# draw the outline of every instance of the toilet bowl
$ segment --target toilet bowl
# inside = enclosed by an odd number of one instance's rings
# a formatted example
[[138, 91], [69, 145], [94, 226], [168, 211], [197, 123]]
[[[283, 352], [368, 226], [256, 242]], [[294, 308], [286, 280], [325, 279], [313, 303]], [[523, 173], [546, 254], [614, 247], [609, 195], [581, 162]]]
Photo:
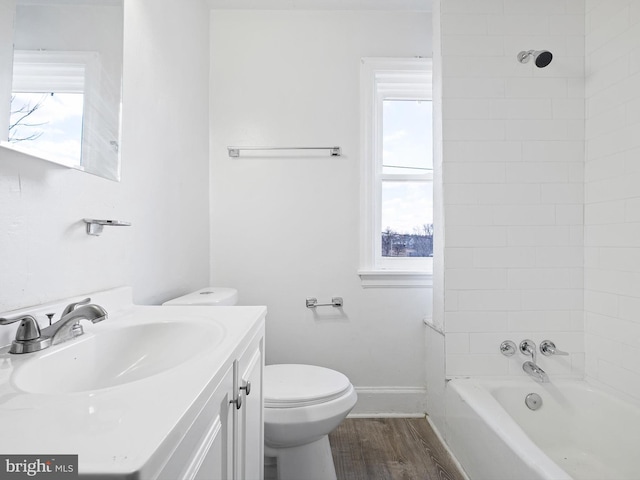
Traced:
[[[339, 372], [319, 366], [295, 364], [266, 365], [263, 376], [265, 457], [276, 460], [277, 480], [336, 480], [336, 475], [328, 435], [341, 423], [356, 404], [357, 396], [354, 388], [347, 377]], [[235, 305], [238, 297], [237, 290], [232, 288], [208, 287], [166, 302], [162, 305], [197, 305], [202, 306]]]
[[264, 414], [265, 456], [277, 458], [278, 480], [289, 480], [336, 479], [336, 474], [328, 438], [328, 434], [340, 424], [355, 405], [357, 400], [357, 394], [346, 376], [334, 370], [312, 365], [283, 364], [266, 366], [264, 374]]

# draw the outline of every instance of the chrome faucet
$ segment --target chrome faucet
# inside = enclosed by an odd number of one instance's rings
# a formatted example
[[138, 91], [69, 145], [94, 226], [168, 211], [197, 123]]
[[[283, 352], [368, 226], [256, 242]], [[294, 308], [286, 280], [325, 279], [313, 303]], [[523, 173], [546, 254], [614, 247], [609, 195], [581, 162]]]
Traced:
[[84, 330], [80, 324], [81, 319], [88, 320], [95, 324], [106, 319], [108, 315], [106, 311], [100, 306], [95, 304], [88, 304], [89, 298], [84, 301], [74, 305], [73, 303], [68, 312], [69, 305], [58, 322], [54, 323], [42, 330], [42, 335], [51, 337], [53, 346], [83, 334]]
[[521, 353], [532, 357], [532, 361], [535, 365], [536, 361], [536, 346], [534, 342], [530, 340], [524, 340], [520, 343], [519, 348]]
[[523, 370], [537, 381], [544, 383], [549, 382], [549, 379], [545, 371], [536, 364], [536, 346], [534, 342], [530, 340], [523, 340], [520, 344], [519, 348], [521, 353], [532, 357], [532, 361], [526, 361], [523, 365]]
[[541, 383], [548, 383], [549, 379], [548, 376], [544, 370], [531, 361], [526, 361], [523, 365], [523, 369], [527, 374], [531, 376], [537, 381]]
[[97, 323], [107, 318], [108, 314], [101, 306], [94, 304], [89, 304], [91, 298], [87, 298], [82, 301], [70, 304], [65, 308], [59, 321], [41, 330], [35, 318], [30, 315], [22, 315], [11, 318], [0, 318], [0, 325], [7, 325], [20, 321], [21, 323], [17, 330], [15, 338], [11, 345], [9, 352], [15, 354], [29, 353], [42, 350], [50, 346], [64, 342], [84, 333], [83, 328], [79, 323], [82, 319]]

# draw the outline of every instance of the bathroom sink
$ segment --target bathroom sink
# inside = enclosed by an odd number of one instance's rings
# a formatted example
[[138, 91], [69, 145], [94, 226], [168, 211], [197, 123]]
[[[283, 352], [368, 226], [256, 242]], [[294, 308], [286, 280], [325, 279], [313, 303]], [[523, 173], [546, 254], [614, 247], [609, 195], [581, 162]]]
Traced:
[[214, 321], [206, 324], [184, 321], [143, 323], [102, 330], [86, 334], [52, 349], [39, 356], [27, 360], [14, 371], [12, 378], [13, 385], [24, 392], [49, 394], [94, 391], [138, 381], [170, 370], [193, 358], [205, 350], [216, 346], [224, 338], [224, 329]]

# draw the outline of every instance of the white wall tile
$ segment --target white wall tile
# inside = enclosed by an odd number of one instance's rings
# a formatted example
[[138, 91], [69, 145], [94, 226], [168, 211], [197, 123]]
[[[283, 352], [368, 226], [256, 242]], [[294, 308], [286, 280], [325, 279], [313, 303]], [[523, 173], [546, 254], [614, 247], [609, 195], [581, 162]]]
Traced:
[[504, 120], [489, 120], [485, 119], [481, 120], [471, 119], [450, 119], [443, 119], [444, 133], [442, 138], [446, 141], [450, 141], [455, 140], [460, 141], [473, 140], [504, 140], [507, 127]]
[[[498, 344], [509, 336], [510, 327], [524, 334], [543, 332], [546, 327], [563, 338], [577, 353], [550, 368], [554, 374], [569, 374], [584, 371], [583, 330], [584, 141], [585, 98], [584, 65], [584, 2], [580, 0], [543, 0], [534, 4], [523, 0], [507, 0], [501, 5], [493, 3], [464, 4], [481, 18], [465, 36], [463, 29], [471, 20], [450, 14], [442, 24], [446, 47], [443, 51], [444, 101], [444, 209], [447, 249], [445, 253], [445, 295], [452, 295], [454, 307], [445, 316], [445, 331], [470, 336], [452, 339], [447, 356], [447, 375], [523, 375], [520, 362], [511, 362], [497, 353]], [[549, 48], [556, 58], [548, 68], [538, 70], [532, 63], [521, 65], [515, 58], [519, 50]], [[442, 7], [462, 15], [462, 2], [444, 0]], [[628, 108], [628, 118], [634, 118], [634, 108]]]
[[585, 115], [585, 103], [584, 99], [569, 98], [567, 99], [552, 99], [552, 114], [555, 119], [576, 119], [584, 121]]
[[473, 256], [474, 266], [478, 268], [505, 267], [533, 267], [536, 263], [536, 246], [529, 247], [517, 246], [500, 246], [494, 243], [484, 248], [476, 244], [474, 245]]
[[[570, 228], [566, 226], [513, 226], [508, 229], [508, 244], [513, 247], [524, 246], [536, 247], [537, 246], [568, 246], [572, 244]], [[535, 259], [531, 260], [534, 264]]]
[[549, 119], [553, 118], [552, 99], [501, 99], [491, 101], [489, 108], [491, 118], [518, 119]]
[[485, 269], [471, 268], [448, 268], [447, 273], [447, 288], [459, 290], [490, 289], [501, 290], [507, 288], [507, 269], [489, 268]]
[[522, 146], [521, 142], [494, 141], [486, 141], [472, 141], [458, 142], [456, 141], [444, 142], [444, 153], [447, 159], [447, 165], [457, 162], [472, 162], [489, 163], [519, 161], [522, 157]]
[[543, 14], [527, 13], [526, 14], [490, 15], [486, 17], [487, 31], [488, 35], [548, 35], [550, 32], [550, 23], [552, 17]]
[[568, 81], [564, 78], [507, 78], [504, 84], [506, 98], [538, 98], [543, 99], [564, 98], [568, 98]]
[[487, 16], [479, 14], [451, 13], [453, 14], [443, 13], [440, 18], [442, 30], [447, 32], [448, 35], [454, 35], [458, 34], [463, 35], [484, 35], [488, 33], [487, 24]]
[[498, 354], [494, 355], [447, 355], [447, 375], [452, 377], [461, 376], [496, 376], [509, 375], [508, 363], [503, 355]]
[[544, 334], [550, 334], [559, 331], [572, 331], [582, 333], [584, 327], [582, 319], [578, 323], [575, 318], [575, 312], [559, 311], [546, 310], [545, 312], [525, 310], [514, 312], [508, 312], [508, 328], [510, 332], [538, 332]]
[[522, 308], [522, 292], [518, 291], [506, 290], [465, 290], [459, 291], [458, 297], [459, 301], [459, 309], [462, 311], [510, 311]]
[[475, 162], [471, 163], [455, 162], [450, 162], [443, 165], [443, 173], [446, 183], [455, 184], [489, 184], [504, 183], [506, 175], [506, 168], [505, 163], [497, 162]]
[[572, 141], [530, 141], [522, 143], [522, 156], [523, 161], [528, 163], [537, 162], [575, 162], [579, 159], [583, 159], [585, 150], [584, 142]]
[[505, 2], [504, 8], [505, 14], [515, 13], [538, 14], [543, 11], [546, 15], [561, 14], [566, 13], [566, 6], [564, 1], [550, 0], [540, 0], [533, 3], [527, 0], [509, 0]]
[[484, 247], [507, 246], [507, 228], [499, 226], [446, 226], [446, 233], [447, 243], [449, 247]]
[[492, 98], [503, 98], [505, 95], [505, 80], [501, 78], [491, 78], [463, 77], [459, 76], [457, 77], [447, 77], [447, 81], [443, 84], [443, 90], [444, 98], [477, 98], [481, 99]]
[[452, 269], [469, 267], [469, 266], [473, 265], [473, 249], [469, 248], [451, 248], [447, 247], [446, 249], [447, 267]]
[[456, 225], [479, 226], [495, 224], [494, 219], [494, 207], [471, 205], [450, 205], [447, 209], [447, 222], [451, 225]]
[[502, 205], [493, 207], [494, 213], [494, 219], [493, 223], [496, 225], [518, 226], [525, 225], [549, 225], [555, 223], [555, 207], [551, 205]]
[[541, 289], [539, 290], [531, 290], [523, 291], [521, 295], [522, 308], [526, 310], [538, 310], [542, 311], [551, 310], [564, 310], [568, 311], [581, 310], [583, 307], [583, 293], [582, 289], [547, 290]]
[[569, 180], [569, 165], [565, 162], [538, 162], [534, 163], [528, 162], [523, 162], [519, 163], [511, 163], [506, 165], [506, 182], [511, 183], [533, 183], [537, 184], [542, 183], [559, 183], [566, 184]]
[[556, 204], [555, 208], [556, 210], [556, 224], [561, 225], [578, 226], [582, 227], [584, 220], [584, 208], [582, 204]]
[[466, 15], [471, 14], [477, 14], [498, 13], [503, 12], [504, 9], [503, 0], [446, 0], [441, 3], [441, 10], [442, 14], [462, 14]]
[[447, 333], [445, 340], [445, 346], [447, 354], [469, 354], [469, 333]]
[[443, 34], [442, 39], [442, 52], [443, 56], [468, 56], [469, 52], [480, 51], [485, 55], [490, 56], [498, 56], [503, 55], [504, 51], [503, 41], [501, 37], [480, 35], [453, 35]]
[[541, 186], [537, 184], [508, 184], [481, 184], [475, 185], [476, 199], [476, 203], [484, 205], [536, 205], [541, 203]]
[[555, 184], [545, 184], [541, 185], [541, 202], [546, 204], [546, 203], [566, 205], [577, 204], [582, 207], [584, 200], [584, 185], [581, 183]]
[[461, 311], [459, 312], [448, 312], [446, 315], [446, 320], [445, 324], [446, 332], [460, 333], [471, 332], [500, 332], [507, 331], [507, 323], [508, 313], [504, 311], [499, 311], [469, 312]]
[[585, 21], [582, 15], [569, 14], [565, 15], [551, 15], [549, 18], [549, 33], [552, 35], [570, 35], [583, 36], [585, 32]]
[[528, 289], [532, 290], [543, 289], [562, 289], [581, 288], [583, 285], [575, 286], [573, 283], [573, 279], [571, 270], [567, 268], [530, 268], [526, 269], [508, 269], [508, 286], [512, 289], [519, 289], [523, 290]]
[[486, 99], [464, 99], [453, 98], [443, 100], [443, 113], [444, 119], [486, 119], [491, 118], [490, 104], [490, 100]]

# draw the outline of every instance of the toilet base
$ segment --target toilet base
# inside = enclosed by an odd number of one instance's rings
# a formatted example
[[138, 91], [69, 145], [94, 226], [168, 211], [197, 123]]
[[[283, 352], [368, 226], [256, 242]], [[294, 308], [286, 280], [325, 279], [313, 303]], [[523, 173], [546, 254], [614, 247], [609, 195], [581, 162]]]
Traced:
[[336, 480], [336, 475], [335, 468], [327, 434], [318, 440], [304, 445], [286, 448], [271, 448], [265, 445], [265, 455], [269, 457], [275, 457], [277, 460], [277, 480]]

